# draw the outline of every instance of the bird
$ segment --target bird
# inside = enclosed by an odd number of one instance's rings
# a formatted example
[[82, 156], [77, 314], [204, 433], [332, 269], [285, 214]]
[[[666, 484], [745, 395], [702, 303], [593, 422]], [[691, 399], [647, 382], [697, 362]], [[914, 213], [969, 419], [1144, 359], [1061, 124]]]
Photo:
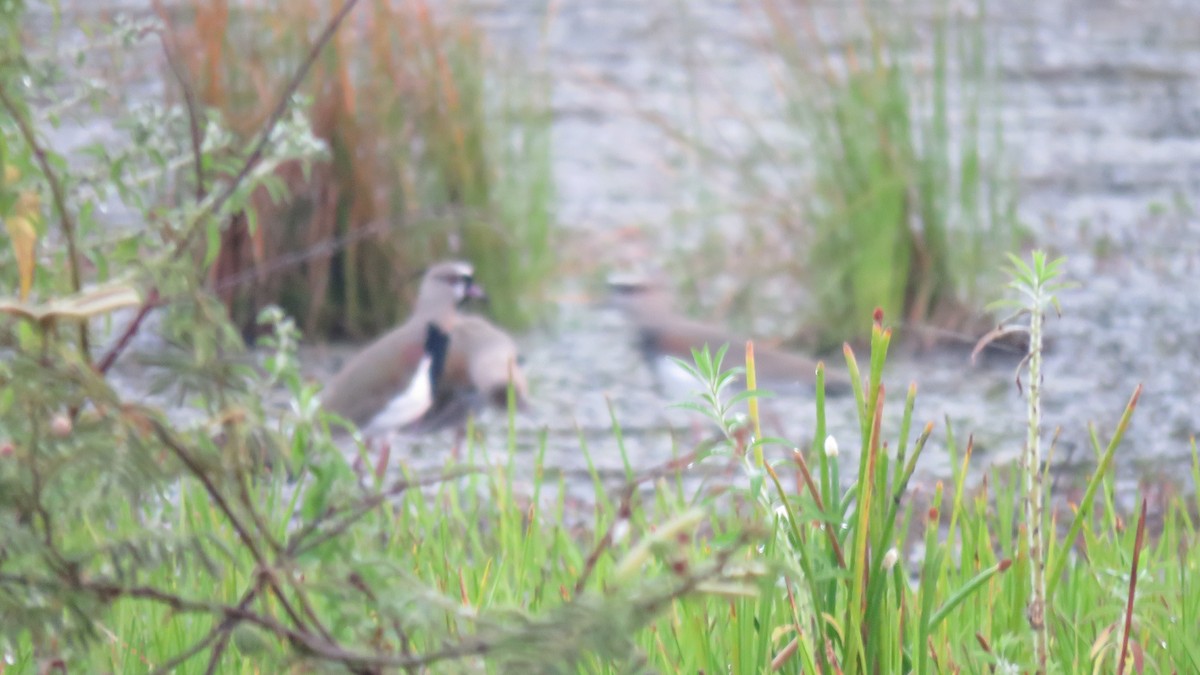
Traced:
[[363, 435], [371, 437], [408, 427], [432, 410], [435, 400], [435, 394], [440, 384], [448, 352], [450, 336], [433, 322], [428, 322], [423, 354], [407, 388], [394, 398], [363, 427]]
[[[723, 345], [730, 345], [721, 368], [745, 367], [745, 338], [718, 327], [689, 318], [675, 310], [672, 296], [665, 282], [659, 278], [642, 275], [613, 275], [608, 278], [610, 304], [621, 310], [637, 331], [638, 348], [654, 374], [660, 394], [675, 389], [682, 378], [687, 378], [693, 391], [701, 385], [669, 358], [673, 356], [690, 364], [693, 360], [692, 350], [707, 346], [713, 354]], [[814, 384], [817, 364], [815, 360], [755, 343], [755, 369], [759, 387], [786, 390]], [[826, 368], [826, 393], [837, 395], [850, 391], [850, 379], [845, 373]]]
[[450, 334], [459, 318], [458, 307], [469, 298], [484, 298], [486, 293], [474, 282], [474, 269], [469, 263], [461, 261], [444, 261], [431, 266], [422, 278], [413, 310], [405, 321], [379, 338], [348, 360], [320, 393], [321, 406], [328, 412], [338, 415], [361, 429], [367, 425], [397, 397], [403, 397], [410, 387], [426, 353], [426, 345], [430, 323], [444, 333]]
[[475, 315], [461, 315], [449, 334], [449, 348], [444, 369], [435, 388], [434, 402], [430, 411], [412, 426], [413, 431], [430, 432], [452, 427], [460, 432], [471, 414], [477, 414], [489, 405], [498, 409], [507, 409], [509, 385], [513, 388], [516, 407], [523, 411], [529, 409], [527, 380], [521, 367], [521, 360], [517, 346], [512, 337], [482, 317]]

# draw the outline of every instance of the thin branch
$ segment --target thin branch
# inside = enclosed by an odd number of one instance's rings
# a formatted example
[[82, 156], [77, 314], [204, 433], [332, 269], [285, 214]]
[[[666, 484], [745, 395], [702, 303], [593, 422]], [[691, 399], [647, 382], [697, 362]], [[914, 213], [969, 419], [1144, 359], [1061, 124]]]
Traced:
[[328, 256], [357, 242], [384, 234], [396, 225], [394, 220], [382, 219], [357, 227], [348, 234], [338, 237], [330, 237], [298, 251], [274, 257], [269, 264], [257, 265], [225, 278], [215, 285], [214, 290], [223, 290], [245, 283], [264, 279], [280, 271], [322, 256]]
[[[276, 540], [270, 529], [256, 508], [250, 495], [246, 472], [238, 471], [238, 480], [239, 496], [257, 529], [259, 536], [265, 540], [275, 556], [280, 557], [283, 552], [283, 545]], [[325, 627], [307, 599], [306, 594], [299, 587], [294, 587], [296, 599], [304, 613], [316, 628], [324, 639], [334, 642], [333, 634]]]
[[175, 29], [168, 13], [160, 0], [151, 0], [152, 8], [166, 27], [159, 34], [168, 64], [181, 88], [185, 103], [193, 155], [193, 167], [195, 175], [195, 196], [198, 202], [203, 200], [207, 193], [205, 182], [202, 151], [203, 133], [199, 123], [199, 105], [194, 88], [184, 65], [180, 59], [180, 51]]
[[151, 310], [163, 304], [157, 289], [151, 289], [134, 317], [119, 337], [104, 355], [95, 367], [96, 372], [103, 375], [108, 372], [122, 353], [127, 349], [133, 338], [139, 331], [142, 323], [147, 317]]
[[1029, 328], [1025, 326], [1015, 325], [1000, 325], [990, 331], [978, 339], [972, 350], [970, 357], [970, 361], [973, 365], [977, 360], [979, 354], [993, 343], [1009, 335], [1022, 333], [1029, 334]]
[[255, 507], [255, 503], [250, 493], [250, 488], [248, 482], [248, 472], [240, 470], [237, 473], [238, 495], [257, 530], [259, 535], [266, 543], [274, 555], [280, 555], [283, 550], [281, 543], [277, 540], [269, 526]]
[[221, 192], [203, 202], [199, 211], [192, 220], [187, 231], [175, 251], [173, 256], [177, 258], [185, 253], [200, 231], [200, 225], [204, 218], [219, 211], [234, 194], [240, 185], [260, 161], [271, 140], [272, 133], [290, 106], [292, 98], [300, 86], [323, 49], [359, 0], [346, 0], [315, 41], [301, 65], [283, 89], [276, 105], [261, 132], [258, 140], [239, 170]]
[[[342, 534], [361, 518], [387, 500], [415, 487], [423, 487], [470, 475], [485, 472], [482, 468], [469, 466], [455, 468], [435, 475], [409, 480], [405, 479], [397, 481], [385, 491], [368, 496], [357, 502], [336, 509], [332, 509], [319, 516], [289, 537], [286, 554], [291, 557], [297, 557]], [[340, 521], [323, 530], [321, 528], [335, 519], [340, 517]], [[309, 540], [310, 536], [320, 533], [313, 539]]]
[[[206, 673], [214, 671], [228, 645], [232, 630], [239, 621], [227, 616], [221, 623], [214, 627], [210, 633], [217, 641], [209, 656], [209, 664], [206, 668]], [[238, 608], [248, 609], [250, 605], [263, 589], [263, 577], [257, 577], [254, 584], [243, 596], [238, 604]], [[163, 669], [164, 673], [174, 671]]]
[[160, 421], [147, 415], [160, 441], [175, 454], [185, 466], [203, 485], [206, 491], [231, 524], [244, 544], [252, 554], [258, 564], [265, 567], [266, 560], [249, 531], [238, 517], [223, 494], [217, 487], [208, 473], [191, 454]]
[[300, 630], [286, 626], [269, 615], [260, 614], [243, 607], [214, 602], [189, 599], [150, 587], [123, 587], [111, 584], [82, 582], [78, 588], [112, 598], [125, 597], [150, 601], [166, 605], [177, 612], [210, 614], [255, 625], [284, 639], [304, 652], [327, 661], [339, 662], [351, 666], [388, 667], [405, 667], [424, 666], [438, 661], [478, 654], [492, 648], [489, 643], [479, 640], [469, 640], [450, 648], [416, 657], [397, 657], [353, 651]]
[[614, 544], [614, 533], [617, 526], [623, 523], [628, 524], [632, 511], [632, 498], [635, 488], [630, 484], [623, 495], [617, 517], [609, 526], [586, 559], [581, 574], [574, 587], [574, 594], [578, 595], [583, 591], [601, 555]]
[[[50, 165], [47, 153], [38, 141], [34, 130], [29, 120], [22, 112], [4, 87], [0, 87], [0, 102], [16, 123], [23, 138], [33, 154], [50, 188], [55, 208], [59, 214], [61, 225], [68, 248], [68, 266], [70, 282], [74, 293], [78, 293], [82, 290], [81, 267], [77, 238], [77, 227], [68, 210], [65, 192], [59, 179]], [[82, 357], [90, 363], [90, 351], [87, 322], [79, 322], [79, 347]]]
[[298, 612], [293, 608], [282, 588], [272, 572], [271, 567], [248, 530], [238, 517], [229, 503], [208, 474], [190, 453], [159, 420], [147, 415], [159, 440], [168, 448], [203, 485], [215, 504], [225, 516], [257, 563], [260, 575], [266, 576], [267, 582], [282, 606], [297, 627], [302, 628], [306, 625]]
[[[300, 251], [277, 257], [269, 264], [256, 266], [224, 278], [212, 287], [214, 291], [224, 290], [245, 283], [261, 280], [279, 272], [321, 256], [330, 255], [357, 242], [382, 235], [395, 225], [393, 221], [378, 220], [345, 235], [327, 239]], [[187, 298], [189, 294], [162, 297], [157, 289], [151, 289], [138, 311], [134, 319], [105, 355], [100, 360], [95, 369], [102, 374], [110, 370], [141, 329], [144, 321], [150, 311]]]
[[151, 675], [164, 675], [175, 672], [176, 668], [202, 652], [220, 638], [226, 635], [223, 623], [212, 629], [200, 640], [183, 652], [178, 654], [151, 671]]
[[[238, 621], [227, 617], [215, 626], [195, 644], [174, 656], [157, 668], [151, 671], [151, 675], [165, 675], [173, 672], [182, 664], [206, 649], [216, 641], [217, 645], [212, 648], [209, 663], [221, 661], [221, 654], [226, 648], [229, 638], [229, 632]], [[263, 578], [254, 579], [254, 585], [244, 593], [236, 606], [240, 609], [249, 609], [250, 605], [263, 589]]]
[[[42, 538], [51, 564], [58, 570], [68, 569], [68, 565], [55, 542], [55, 528], [52, 516], [43, 499], [44, 480], [40, 468], [40, 447], [45, 434], [43, 417], [30, 410], [31, 424], [30, 445], [34, 455], [29, 463], [30, 477], [30, 492], [31, 508], [42, 524]], [[46, 339], [43, 344], [49, 344]]]
[[622, 496], [617, 516], [591, 551], [585, 561], [582, 572], [574, 587], [574, 593], [577, 595], [583, 591], [602, 554], [614, 544], [614, 532], [619, 524], [628, 522], [632, 515], [632, 501], [638, 486], [647, 482], [652, 482], [671, 474], [680, 472], [696, 460], [700, 451], [693, 451], [664, 463], [656, 467], [652, 467], [627, 481], [621, 492]]

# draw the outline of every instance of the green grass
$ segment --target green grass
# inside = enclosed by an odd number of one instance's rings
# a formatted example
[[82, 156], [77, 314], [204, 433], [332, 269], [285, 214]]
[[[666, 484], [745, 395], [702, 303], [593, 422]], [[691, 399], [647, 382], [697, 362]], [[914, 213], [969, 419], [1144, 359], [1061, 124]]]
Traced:
[[[396, 656], [407, 646], [415, 655], [478, 639], [489, 645], [485, 653], [437, 664], [434, 671], [626, 672], [633, 667], [668, 672], [765, 672], [773, 661], [785, 672], [978, 672], [994, 665], [1029, 672], [1035, 663], [1025, 609], [1029, 594], [1029, 561], [1018, 514], [1021, 481], [1015, 468], [996, 467], [984, 487], [967, 485], [971, 453], [946, 432], [954, 477], [925, 503], [913, 498], [909, 482], [934, 428], [914, 432], [915, 385], [901, 398], [887, 396], [882, 375], [891, 331], [876, 326], [860, 402], [862, 437], [839, 439], [840, 452], [828, 454], [820, 428], [813, 448], [796, 455], [768, 438], [761, 446], [768, 465], [718, 449], [707, 461], [732, 460], [745, 468], [730, 494], [709, 498], [679, 491], [667, 469], [642, 498], [606, 488], [593, 471], [595, 512], [571, 510], [565, 503], [563, 478], [545, 478], [545, 444], [519, 444], [512, 434], [496, 467], [402, 493], [393, 509], [374, 509], [344, 534], [271, 569], [295, 599], [303, 595], [341, 643]], [[1047, 551], [1053, 568], [1048, 620], [1051, 668], [1061, 672], [1114, 671], [1137, 529], [1116, 512], [1110, 461], [1134, 405], [1132, 400], [1107, 450], [1097, 441], [1098, 470], [1078, 513], [1062, 511]], [[197, 481], [185, 478], [177, 498], [109, 508], [101, 519], [85, 516], [59, 533], [64, 551], [93, 551], [152, 532], [182, 543], [138, 563], [114, 554], [137, 571], [121, 584], [233, 605], [255, 581], [255, 560]], [[1200, 620], [1200, 596], [1188, 580], [1200, 563], [1191, 509], [1176, 500], [1141, 550], [1131, 640], [1151, 672], [1190, 671], [1200, 656], [1191, 639]], [[145, 672], [197, 643], [215, 624], [211, 614], [179, 612], [160, 602], [122, 597], [97, 611], [95, 640], [64, 649], [69, 664], [84, 671]], [[353, 496], [344, 459], [331, 455], [310, 460], [310, 488], [300, 497], [287, 497], [279, 477], [254, 481], [243, 516], [254, 510], [280, 543], [331, 505]], [[311, 672], [283, 640], [244, 624], [235, 630], [219, 672]], [[905, 412], [900, 429], [880, 428], [882, 405], [902, 405]], [[5, 629], [19, 659], [30, 659], [30, 634]], [[83, 568], [90, 580], [115, 575], [100, 556]], [[181, 664], [179, 673], [205, 672], [205, 653]], [[285, 621], [277, 602], [261, 599], [252, 606]], [[488, 458], [472, 445], [463, 467], [481, 466]], [[917, 541], [924, 543], [924, 555], [908, 555]], [[532, 493], [517, 488], [532, 474]]]

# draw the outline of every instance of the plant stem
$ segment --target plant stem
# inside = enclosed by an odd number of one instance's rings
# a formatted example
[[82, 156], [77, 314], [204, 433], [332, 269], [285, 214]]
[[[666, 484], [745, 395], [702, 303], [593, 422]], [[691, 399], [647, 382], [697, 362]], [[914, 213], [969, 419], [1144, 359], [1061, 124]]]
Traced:
[[[761, 468], [765, 465], [765, 461], [761, 444], [762, 435], [758, 399], [755, 395], [748, 399], [748, 409], [754, 432], [754, 460], [757, 467]], [[753, 341], [747, 341], [745, 347], [746, 381], [747, 391], [753, 392], [757, 390], [756, 372]]]
[[[80, 255], [77, 238], [77, 227], [67, 207], [67, 200], [63, 186], [50, 164], [47, 152], [37, 140], [35, 131], [30, 121], [4, 87], [0, 87], [0, 102], [15, 122], [24, 140], [35, 158], [50, 189], [55, 208], [58, 213], [68, 252], [68, 269], [72, 292], [78, 294], [82, 288]], [[87, 322], [82, 320], [79, 324], [79, 334], [78, 338], [81, 357], [87, 362], [91, 361]]]
[[1048, 300], [1045, 294], [1043, 279], [1038, 279], [1034, 286], [1034, 298], [1031, 304], [1028, 411], [1028, 432], [1024, 462], [1026, 494], [1026, 525], [1031, 575], [1031, 597], [1026, 616], [1033, 631], [1034, 649], [1038, 665], [1037, 673], [1045, 673], [1048, 655], [1048, 632], [1045, 620], [1045, 604], [1046, 592], [1042, 526], [1044, 488], [1042, 482], [1040, 437], [1041, 419], [1042, 365], [1044, 307]]

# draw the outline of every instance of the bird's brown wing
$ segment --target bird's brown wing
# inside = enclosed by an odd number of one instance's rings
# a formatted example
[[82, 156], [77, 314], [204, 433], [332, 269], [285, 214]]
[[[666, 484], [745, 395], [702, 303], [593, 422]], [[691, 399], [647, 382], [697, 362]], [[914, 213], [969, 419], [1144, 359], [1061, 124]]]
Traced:
[[525, 377], [518, 363], [518, 352], [511, 340], [500, 339], [473, 357], [470, 364], [472, 382], [476, 390], [483, 394], [490, 403], [499, 408], [506, 408], [507, 398], [510, 381], [515, 391], [518, 404], [523, 406], [527, 397]]
[[729, 345], [723, 364], [724, 369], [739, 366], [744, 364], [744, 340], [717, 327], [686, 318], [672, 316], [648, 323], [643, 328], [643, 349], [650, 355], [663, 354], [681, 359], [687, 363], [693, 363], [692, 349], [702, 349], [706, 344], [713, 355], [724, 345]]
[[409, 322], [384, 335], [352, 358], [326, 386], [321, 395], [322, 405], [327, 409], [359, 425], [365, 424], [395, 396], [406, 388], [423, 354], [424, 326]]
[[[689, 364], [693, 363], [692, 349], [700, 349], [707, 344], [713, 356], [722, 345], [729, 345], [721, 366], [724, 370], [745, 366], [745, 350], [746, 338], [705, 323], [681, 317], [665, 317], [661, 320], [648, 323], [643, 327], [644, 348], [650, 356], [656, 352], [679, 358]], [[815, 378], [816, 360], [771, 347], [755, 341], [756, 371], [760, 382], [769, 385], [811, 385]], [[829, 393], [839, 393], [849, 388], [849, 379], [841, 369], [827, 364], [826, 382]]]

